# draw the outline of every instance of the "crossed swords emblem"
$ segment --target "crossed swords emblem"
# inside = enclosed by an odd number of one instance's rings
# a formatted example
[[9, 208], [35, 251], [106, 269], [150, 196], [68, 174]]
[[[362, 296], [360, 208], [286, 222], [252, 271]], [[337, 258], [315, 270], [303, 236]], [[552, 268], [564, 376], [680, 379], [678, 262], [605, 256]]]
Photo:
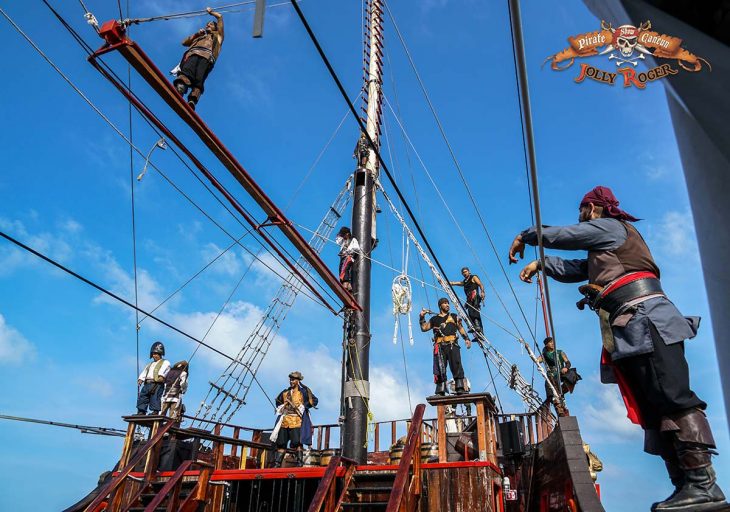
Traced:
[[[612, 44], [607, 46], [599, 55], [604, 55], [610, 53], [609, 60], [615, 60], [617, 66], [624, 64], [629, 64], [635, 67], [637, 66], [639, 60], [645, 60], [645, 55], [654, 55], [644, 46], [635, 42], [632, 51], [632, 55], [634, 50], [640, 53], [635, 57], [626, 57], [612, 53], [618, 48]], [[616, 31], [610, 25], [602, 21], [601, 25], [602, 29], [607, 30]], [[639, 30], [647, 30], [651, 28], [650, 21], [642, 24]]]

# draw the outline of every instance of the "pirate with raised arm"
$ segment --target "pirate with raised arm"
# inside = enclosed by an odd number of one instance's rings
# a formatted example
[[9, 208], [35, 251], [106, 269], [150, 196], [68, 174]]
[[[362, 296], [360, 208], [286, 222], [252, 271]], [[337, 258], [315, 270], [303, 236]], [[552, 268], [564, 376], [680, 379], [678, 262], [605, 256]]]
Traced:
[[[653, 511], [696, 512], [726, 509], [725, 497], [716, 482], [716, 475], [711, 462], [715, 441], [704, 411], [707, 405], [690, 389], [689, 370], [684, 353], [684, 340], [695, 337], [700, 318], [683, 316], [665, 294], [659, 281], [660, 273], [645, 241], [632, 223], [639, 220], [619, 208], [619, 203], [609, 188], [599, 186], [588, 192], [580, 203], [578, 225], [542, 227], [542, 243], [546, 248], [587, 251], [587, 257], [570, 260], [546, 255], [543, 272], [557, 281], [568, 283], [589, 282], [579, 288], [586, 297], [577, 304], [582, 309], [587, 305], [599, 314], [603, 344], [601, 376], [604, 383], [617, 383], [627, 405], [629, 418], [645, 430], [644, 451], [663, 457], [675, 491], [669, 498], [652, 506]], [[537, 228], [531, 227], [516, 235], [509, 252], [510, 263], [516, 263], [524, 254], [525, 244], [538, 245]], [[539, 261], [533, 261], [521, 270], [520, 278], [528, 283], [540, 268]]]
[[188, 47], [183, 56], [177, 72], [177, 77], [173, 82], [176, 89], [183, 96], [190, 90], [187, 100], [191, 108], [195, 108], [204, 90], [204, 84], [220, 53], [224, 38], [223, 16], [209, 7], [207, 11], [216, 21], [209, 21], [205, 27], [190, 35], [182, 41], [182, 45]]
[[463, 267], [461, 271], [463, 277], [463, 281], [450, 281], [451, 286], [462, 286], [465, 292], [466, 298], [465, 308], [468, 316], [472, 323], [477, 333], [483, 333], [483, 326], [480, 311], [481, 305], [485, 298], [485, 290], [481, 281], [477, 275], [471, 274], [468, 267]]
[[466, 345], [467, 349], [471, 348], [471, 343], [462, 325], [461, 319], [455, 314], [449, 312], [450, 308], [448, 299], [442, 297], [438, 302], [439, 312], [426, 321], [425, 315], [429, 312], [426, 308], [421, 310], [419, 318], [420, 329], [423, 333], [433, 329], [433, 373], [436, 386], [435, 395], [445, 395], [447, 379], [446, 368], [449, 367], [454, 378], [456, 395], [466, 393], [465, 380], [457, 334], [461, 335]]

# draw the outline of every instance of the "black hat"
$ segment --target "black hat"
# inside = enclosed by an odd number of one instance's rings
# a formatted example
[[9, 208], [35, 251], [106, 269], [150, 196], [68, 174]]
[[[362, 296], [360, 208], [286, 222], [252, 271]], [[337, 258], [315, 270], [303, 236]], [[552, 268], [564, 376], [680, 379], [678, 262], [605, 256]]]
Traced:
[[152, 344], [152, 345], [150, 349], [150, 356], [151, 358], [154, 353], [161, 355], [159, 356], [164, 356], [165, 354], [165, 348], [162, 342], [157, 341]]

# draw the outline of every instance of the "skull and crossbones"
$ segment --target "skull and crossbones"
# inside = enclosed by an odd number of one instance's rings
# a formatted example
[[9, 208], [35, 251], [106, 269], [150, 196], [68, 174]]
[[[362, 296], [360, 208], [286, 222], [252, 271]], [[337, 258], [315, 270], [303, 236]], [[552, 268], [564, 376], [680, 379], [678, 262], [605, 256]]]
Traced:
[[[613, 43], [600, 53], [602, 55], [610, 52], [609, 60], [615, 60], [617, 66], [624, 64], [629, 64], [636, 66], [639, 60], [644, 60], [646, 54], [651, 55], [651, 52], [642, 45], [638, 43], [638, 37], [641, 31], [650, 28], [643, 25], [638, 28], [632, 25], [621, 25], [615, 29], [608, 27], [613, 33]], [[612, 53], [618, 49], [618, 54]], [[634, 51], [638, 53], [634, 57]]]

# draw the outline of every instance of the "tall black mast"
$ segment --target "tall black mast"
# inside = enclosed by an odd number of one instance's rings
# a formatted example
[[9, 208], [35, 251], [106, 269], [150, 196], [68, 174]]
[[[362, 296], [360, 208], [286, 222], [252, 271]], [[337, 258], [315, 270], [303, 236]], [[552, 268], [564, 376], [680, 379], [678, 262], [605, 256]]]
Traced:
[[[350, 313], [348, 334], [346, 338], [346, 377], [343, 396], [345, 415], [342, 440], [342, 451], [344, 456], [363, 464], [367, 462], [367, 428], [370, 390], [369, 379], [370, 317], [371, 262], [369, 257], [377, 242], [375, 225], [375, 184], [378, 178], [379, 166], [377, 155], [362, 136], [355, 151], [358, 165], [354, 175], [352, 233], [359, 243], [363, 253], [355, 261], [353, 271], [353, 293], [362, 310]], [[382, 35], [383, 11], [382, 0], [368, 0], [366, 4], [368, 24], [365, 34], [365, 80], [364, 89], [367, 105], [365, 122], [368, 134], [374, 144], [379, 145], [382, 104], [381, 88], [382, 84]]]

